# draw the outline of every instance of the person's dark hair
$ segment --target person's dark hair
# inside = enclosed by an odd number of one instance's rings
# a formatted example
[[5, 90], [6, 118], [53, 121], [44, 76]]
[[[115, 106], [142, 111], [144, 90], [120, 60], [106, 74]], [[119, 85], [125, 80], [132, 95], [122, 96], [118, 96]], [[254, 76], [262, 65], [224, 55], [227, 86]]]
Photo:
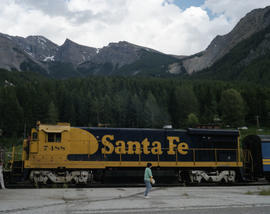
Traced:
[[147, 167], [151, 167], [153, 165], [151, 163], [147, 163]]

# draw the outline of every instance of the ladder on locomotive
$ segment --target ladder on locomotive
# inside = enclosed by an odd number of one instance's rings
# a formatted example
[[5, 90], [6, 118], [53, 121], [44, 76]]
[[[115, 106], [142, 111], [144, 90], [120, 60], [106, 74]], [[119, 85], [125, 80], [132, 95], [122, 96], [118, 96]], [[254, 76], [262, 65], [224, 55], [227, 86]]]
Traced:
[[253, 180], [254, 180], [254, 167], [253, 158], [251, 153], [250, 150], [243, 150], [243, 175], [244, 179]]

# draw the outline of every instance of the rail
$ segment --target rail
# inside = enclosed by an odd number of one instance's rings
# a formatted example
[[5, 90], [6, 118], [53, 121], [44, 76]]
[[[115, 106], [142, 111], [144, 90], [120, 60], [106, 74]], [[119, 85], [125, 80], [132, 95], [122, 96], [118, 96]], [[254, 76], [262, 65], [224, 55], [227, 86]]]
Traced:
[[[200, 161], [204, 161], [215, 162], [217, 166], [219, 162], [234, 162], [238, 163], [241, 159], [239, 156], [238, 149], [233, 149], [201, 148], [190, 148], [185, 150], [188, 154], [183, 155], [178, 152], [177, 148], [174, 148], [173, 152], [176, 154], [172, 155], [168, 155], [169, 148], [161, 148], [161, 154], [146, 154], [143, 153], [143, 148], [138, 155], [134, 150], [132, 161], [138, 161], [139, 163], [144, 162], [157, 162], [157, 166], [161, 161], [165, 161], [176, 162], [176, 166], [178, 162], [186, 161], [193, 162], [195, 166], [195, 164]], [[112, 157], [114, 161], [119, 161], [121, 165], [125, 161], [130, 161], [130, 158], [128, 158], [128, 154], [117, 154], [103, 154], [103, 161], [110, 161]], [[149, 159], [149, 155], [152, 157]], [[138, 158], [133, 158], [136, 157]]]

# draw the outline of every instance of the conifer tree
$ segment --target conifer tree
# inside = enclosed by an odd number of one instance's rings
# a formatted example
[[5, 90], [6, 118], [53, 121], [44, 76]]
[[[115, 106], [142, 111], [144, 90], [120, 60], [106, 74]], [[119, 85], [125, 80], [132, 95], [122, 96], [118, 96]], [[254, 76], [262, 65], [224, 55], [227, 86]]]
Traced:
[[58, 121], [58, 111], [54, 103], [51, 101], [48, 107], [47, 122], [50, 124], [56, 124]]
[[244, 101], [240, 93], [234, 89], [230, 89], [223, 91], [223, 92], [221, 96], [220, 107], [222, 115], [222, 118], [225, 124], [226, 125], [230, 125], [234, 127], [238, 126], [243, 125], [245, 116], [244, 106]]

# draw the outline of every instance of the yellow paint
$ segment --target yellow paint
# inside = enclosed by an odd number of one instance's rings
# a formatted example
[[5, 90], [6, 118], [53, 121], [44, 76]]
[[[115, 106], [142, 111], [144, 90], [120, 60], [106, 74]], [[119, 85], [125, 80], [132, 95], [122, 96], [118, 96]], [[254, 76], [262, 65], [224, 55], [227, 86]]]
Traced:
[[270, 159], [263, 159], [263, 165], [270, 165]]
[[152, 144], [153, 148], [151, 149], [151, 153], [155, 155], [162, 155], [163, 154], [161, 146], [161, 143], [157, 141], [154, 141]]
[[175, 137], [167, 136], [167, 140], [169, 141], [169, 151], [166, 153], [170, 155], [175, 155], [175, 150], [174, 152], [176, 145], [175, 143], [174, 145], [174, 141], [176, 141], [178, 143], [180, 142], [180, 138], [179, 137]]
[[[139, 161], [106, 161], [73, 161], [75, 162], [70, 161], [67, 163], [63, 163], [62, 162], [61, 167], [71, 168], [102, 169], [108, 167], [145, 167], [148, 162], [144, 161], [139, 162]], [[163, 167], [242, 167], [244, 163], [240, 162], [187, 162], [177, 162], [173, 161], [175, 162], [151, 162], [154, 167], [158, 167], [156, 166]], [[39, 162], [35, 162], [37, 163], [32, 163], [30, 168], [55, 168], [59, 167], [59, 164], [55, 162], [42, 162], [42, 164]], [[30, 167], [30, 162], [26, 161], [25, 165]]]
[[186, 155], [188, 153], [187, 149], [188, 151], [189, 147], [187, 143], [183, 142], [179, 144], [178, 147], [178, 152], [183, 155]]
[[115, 153], [118, 154], [126, 154], [125, 143], [124, 141], [118, 141], [114, 144], [116, 144]]
[[[146, 138], [142, 141], [143, 149], [143, 153], [147, 155], [151, 153], [150, 152], [148, 148], [150, 144], [150, 141], [149, 143], [148, 138]], [[153, 151], [152, 152], [153, 154]]]
[[[128, 148], [128, 152], [126, 152], [130, 155], [135, 154], [141, 154], [141, 146], [140, 142], [136, 141], [129, 141], [127, 142]], [[134, 149], [135, 146], [135, 151]]]
[[39, 149], [39, 142], [37, 141], [33, 141], [31, 142], [30, 143], [30, 153], [38, 153]]
[[104, 135], [102, 138], [102, 143], [104, 146], [101, 151], [102, 151], [103, 154], [112, 154], [114, 150], [114, 146], [112, 144], [109, 140], [114, 140], [114, 136], [112, 135]]

